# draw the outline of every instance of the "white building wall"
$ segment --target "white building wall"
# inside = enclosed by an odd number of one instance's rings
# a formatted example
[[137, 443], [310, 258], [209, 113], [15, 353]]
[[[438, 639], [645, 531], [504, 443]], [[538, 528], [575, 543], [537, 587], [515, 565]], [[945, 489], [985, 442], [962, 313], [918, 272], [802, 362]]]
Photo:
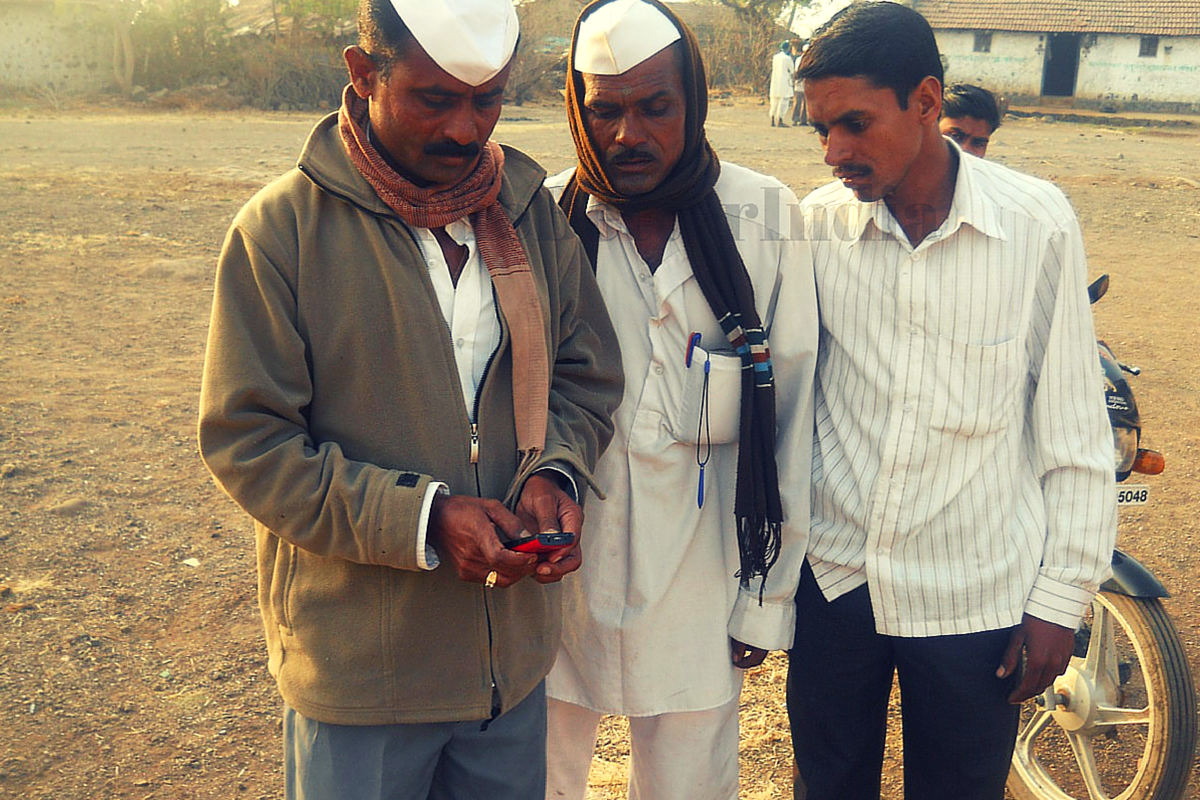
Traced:
[[992, 32], [991, 52], [983, 53], [974, 52], [975, 31], [937, 30], [935, 34], [944, 60], [947, 83], [973, 83], [1005, 95], [1041, 95], [1045, 43], [1040, 35], [1032, 33]]
[[[1141, 35], [1082, 34], [1075, 97], [1088, 100], [1114, 100], [1123, 102], [1200, 104], [1200, 37], [1160, 37], [1157, 57], [1139, 57]], [[990, 53], [974, 53], [975, 31], [937, 30], [936, 35], [946, 68], [946, 83], [964, 82], [982, 85], [1000, 94], [1037, 96], [1041, 95], [1044, 65], [1044, 34], [993, 31]]]
[[1097, 34], [1092, 45], [1090, 36], [1084, 35], [1076, 91], [1076, 97], [1127, 101], [1200, 103], [1200, 37], [1160, 37], [1157, 55], [1153, 57], [1139, 57], [1141, 37], [1110, 34]]
[[55, 2], [19, 2], [0, 0], [0, 85], [26, 90], [48, 89], [65, 94], [87, 93], [105, 88], [113, 82], [111, 63], [113, 31], [93, 17], [56, 11]]

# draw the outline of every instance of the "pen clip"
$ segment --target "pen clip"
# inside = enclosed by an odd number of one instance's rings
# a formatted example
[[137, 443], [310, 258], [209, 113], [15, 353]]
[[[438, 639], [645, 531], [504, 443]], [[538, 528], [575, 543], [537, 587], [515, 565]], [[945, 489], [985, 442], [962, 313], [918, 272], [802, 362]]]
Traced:
[[701, 340], [701, 333], [697, 332], [693, 332], [689, 334], [688, 342], [685, 353], [685, 367], [690, 368], [695, 347], [699, 345]]

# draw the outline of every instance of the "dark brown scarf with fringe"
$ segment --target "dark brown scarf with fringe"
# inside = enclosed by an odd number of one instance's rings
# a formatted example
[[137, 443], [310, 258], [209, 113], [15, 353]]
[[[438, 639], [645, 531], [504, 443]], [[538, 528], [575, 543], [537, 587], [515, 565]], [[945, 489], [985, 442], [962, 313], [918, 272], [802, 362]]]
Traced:
[[[767, 573], [778, 559], [783, 518], [775, 455], [775, 391], [767, 339], [755, 307], [753, 288], [714, 188], [721, 166], [704, 133], [707, 110], [707, 87], [703, 63], [696, 38], [669, 8], [656, 0], [644, 0], [659, 9], [680, 30], [684, 70], [682, 79], [687, 107], [685, 142], [680, 160], [661, 185], [646, 194], [633, 197], [619, 196], [604, 172], [601, 153], [596, 148], [586, 125], [582, 76], [573, 66], [579, 26], [576, 22], [568, 58], [570, 69], [566, 90], [569, 123], [578, 156], [578, 166], [559, 201], [595, 267], [600, 233], [586, 215], [589, 194], [625, 213], [655, 207], [674, 210], [694, 276], [723, 330], [743, 360], [741, 410], [735, 508], [740, 559], [739, 577], [745, 585], [754, 577], [761, 577], [760, 600]], [[580, 21], [609, 0], [596, 0], [582, 11]]]
[[475, 232], [476, 242], [493, 283], [503, 316], [508, 324], [512, 342], [513, 401], [518, 449], [522, 452], [522, 470], [534, 462], [545, 448], [549, 389], [549, 355], [541, 306], [527, 256], [508, 216], [498, 202], [503, 173], [504, 154], [499, 145], [489, 140], [472, 172], [456, 186], [420, 188], [397, 173], [378, 152], [367, 136], [368, 104], [347, 85], [339, 115], [339, 132], [352, 162], [384, 202], [412, 227], [440, 228], [468, 215]]

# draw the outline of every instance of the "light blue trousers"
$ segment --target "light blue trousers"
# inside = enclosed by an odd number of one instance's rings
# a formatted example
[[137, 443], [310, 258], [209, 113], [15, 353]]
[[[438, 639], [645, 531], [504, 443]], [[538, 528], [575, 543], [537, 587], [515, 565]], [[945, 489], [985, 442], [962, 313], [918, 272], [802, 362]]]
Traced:
[[546, 776], [546, 701], [543, 683], [516, 707], [492, 721], [484, 731], [480, 720], [461, 722], [364, 726], [327, 724], [312, 720], [284, 706], [285, 786], [287, 800], [536, 800], [544, 797]]

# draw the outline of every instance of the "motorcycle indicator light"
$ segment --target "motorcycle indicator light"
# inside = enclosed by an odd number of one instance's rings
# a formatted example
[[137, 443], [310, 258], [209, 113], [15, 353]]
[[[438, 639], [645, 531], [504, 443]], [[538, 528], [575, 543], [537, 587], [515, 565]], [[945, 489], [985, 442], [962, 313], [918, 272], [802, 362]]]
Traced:
[[1152, 475], [1161, 474], [1165, 468], [1165, 459], [1161, 454], [1155, 451], [1146, 449], [1138, 449], [1137, 454], [1130, 470], [1141, 474]]

